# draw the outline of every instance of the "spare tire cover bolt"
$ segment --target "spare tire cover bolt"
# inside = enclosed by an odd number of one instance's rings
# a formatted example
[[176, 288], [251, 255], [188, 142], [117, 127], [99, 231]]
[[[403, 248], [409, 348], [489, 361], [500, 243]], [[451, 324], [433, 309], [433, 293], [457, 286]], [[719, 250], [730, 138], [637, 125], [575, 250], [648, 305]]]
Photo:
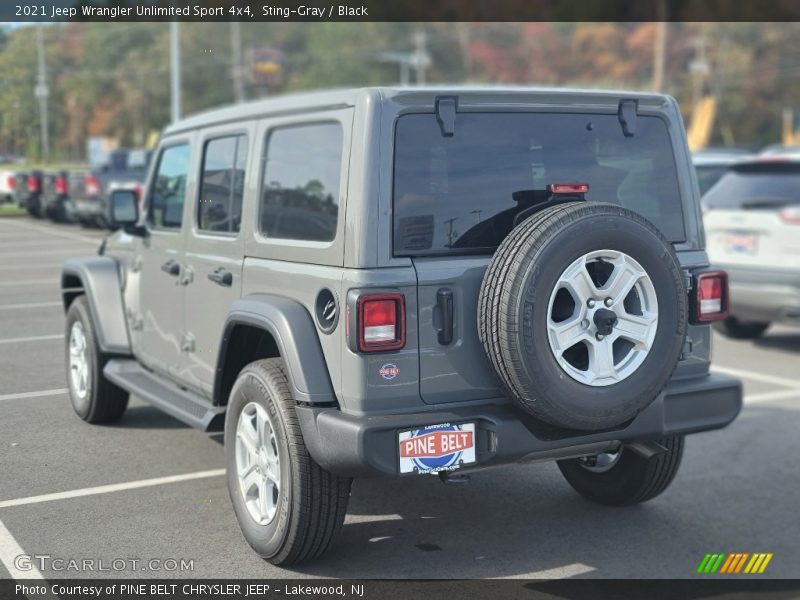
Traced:
[[604, 303], [606, 307], [610, 307], [613, 303], [613, 299], [609, 297], [605, 299]]
[[587, 306], [590, 308], [594, 308], [594, 307], [596, 303], [594, 299], [589, 299], [587, 302]]

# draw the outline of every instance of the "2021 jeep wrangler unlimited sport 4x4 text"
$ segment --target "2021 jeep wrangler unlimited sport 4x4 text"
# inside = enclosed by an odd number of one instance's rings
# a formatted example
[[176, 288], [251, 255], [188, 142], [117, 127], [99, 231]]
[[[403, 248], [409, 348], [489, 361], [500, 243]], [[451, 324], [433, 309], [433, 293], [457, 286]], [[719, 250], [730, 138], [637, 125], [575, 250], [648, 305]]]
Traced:
[[533, 89], [381, 89], [325, 92], [265, 100], [195, 116], [170, 126], [163, 135], [146, 185], [142, 216], [134, 192], [119, 189], [111, 198], [109, 219], [121, 229], [104, 241], [97, 256], [67, 260], [62, 274], [69, 390], [76, 413], [90, 424], [119, 420], [132, 393], [201, 430], [224, 424], [227, 485], [244, 537], [260, 555], [278, 565], [316, 558], [329, 548], [343, 522], [353, 476], [434, 474], [452, 482], [473, 470], [506, 463], [553, 459], [578, 493], [601, 504], [633, 504], [655, 497], [670, 484], [680, 464], [685, 434], [726, 426], [742, 408], [739, 381], [710, 372], [710, 321], [726, 316], [726, 274], [710, 269], [704, 247], [697, 188], [678, 107], [672, 98], [655, 94]]

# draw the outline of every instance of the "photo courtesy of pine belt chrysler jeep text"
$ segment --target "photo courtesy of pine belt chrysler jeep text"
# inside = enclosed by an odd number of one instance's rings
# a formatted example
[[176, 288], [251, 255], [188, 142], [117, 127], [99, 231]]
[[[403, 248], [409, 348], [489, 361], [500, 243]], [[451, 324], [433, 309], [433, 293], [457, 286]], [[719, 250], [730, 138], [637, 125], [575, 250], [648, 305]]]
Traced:
[[118, 189], [110, 195], [108, 221], [119, 230], [104, 241], [97, 256], [66, 260], [61, 282], [66, 313], [66, 358], [70, 396], [76, 414], [91, 424], [121, 419], [131, 393], [200, 430], [224, 426], [227, 486], [243, 535], [258, 554], [278, 565], [318, 558], [330, 547], [343, 524], [353, 477], [437, 475], [444, 483], [465, 481], [469, 472], [508, 463], [554, 460], [575, 491], [601, 504], [622, 505], [646, 501], [666, 490], [680, 466], [685, 434], [725, 427], [743, 405], [740, 381], [709, 372], [711, 323], [727, 317], [727, 274], [710, 268], [704, 245], [698, 188], [677, 103], [671, 97], [653, 94], [572, 90], [457, 88], [371, 88], [272, 98], [193, 116], [167, 127], [152, 160], [141, 207], [133, 190]]

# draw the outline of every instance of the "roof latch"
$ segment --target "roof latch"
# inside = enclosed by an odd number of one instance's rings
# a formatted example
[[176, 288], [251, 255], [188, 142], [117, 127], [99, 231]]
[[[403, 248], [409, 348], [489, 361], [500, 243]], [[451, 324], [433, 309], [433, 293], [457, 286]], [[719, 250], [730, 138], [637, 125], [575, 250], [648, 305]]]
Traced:
[[441, 132], [444, 137], [450, 137], [454, 135], [457, 106], [457, 97], [453, 96], [447, 97], [437, 97], [435, 105], [436, 116], [440, 127]]
[[636, 132], [636, 127], [638, 104], [638, 100], [630, 99], [620, 100], [618, 107], [618, 117], [623, 133], [625, 137], [633, 137]]

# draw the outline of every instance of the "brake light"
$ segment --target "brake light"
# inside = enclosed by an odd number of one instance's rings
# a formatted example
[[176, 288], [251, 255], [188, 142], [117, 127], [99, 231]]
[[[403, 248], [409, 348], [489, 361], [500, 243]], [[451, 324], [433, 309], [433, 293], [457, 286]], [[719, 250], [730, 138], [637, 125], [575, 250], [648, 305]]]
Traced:
[[358, 298], [357, 304], [358, 326], [358, 347], [360, 351], [367, 352], [397, 350], [405, 346], [405, 311], [404, 296], [400, 294], [379, 294], [377, 295], [363, 295]]
[[586, 183], [555, 183], [550, 185], [550, 191], [554, 194], [586, 194], [589, 190], [589, 185]]
[[709, 322], [723, 320], [728, 316], [729, 295], [728, 290], [728, 277], [726, 271], [709, 271], [701, 273], [696, 276], [696, 296], [694, 300], [694, 315], [696, 322]]
[[12, 190], [16, 188], [16, 177], [13, 175], [9, 175], [7, 179], [7, 184], [8, 188]]
[[137, 201], [141, 202], [143, 194], [143, 190], [142, 185], [138, 183], [134, 185], [134, 191]]
[[28, 191], [34, 193], [39, 191], [39, 181], [37, 177], [33, 175], [29, 175], [26, 182]]
[[781, 210], [778, 213], [781, 220], [787, 224], [800, 225], [800, 206], [794, 206], [792, 207], [788, 207]]
[[68, 195], [68, 188], [67, 179], [62, 176], [56, 176], [54, 183], [54, 187], [57, 195]]
[[87, 175], [84, 179], [85, 192], [87, 196], [96, 196], [100, 195], [100, 187], [98, 182], [95, 176], [91, 175]]

